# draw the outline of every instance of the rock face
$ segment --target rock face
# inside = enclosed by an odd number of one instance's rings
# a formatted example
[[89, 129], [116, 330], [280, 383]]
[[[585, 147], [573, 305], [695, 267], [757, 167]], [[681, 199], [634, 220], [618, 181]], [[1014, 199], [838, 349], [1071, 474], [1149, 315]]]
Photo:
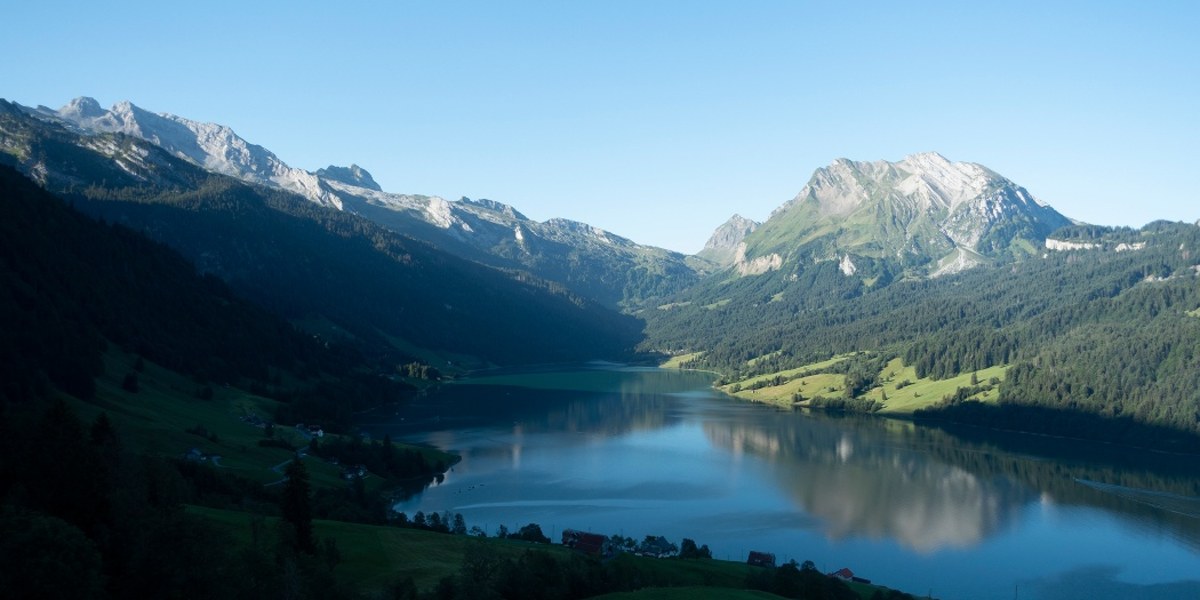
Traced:
[[202, 123], [165, 113], [151, 113], [127, 101], [119, 102], [106, 111], [93, 98], [79, 97], [56, 111], [40, 106], [38, 110], [44, 116], [60, 119], [89, 132], [119, 133], [147, 140], [210, 171], [235, 177], [248, 182], [282, 189], [302, 195], [322, 205], [341, 206], [316, 174], [288, 166], [272, 153], [261, 146], [249, 143], [228, 127], [212, 123]]
[[978, 163], [952, 162], [935, 152], [911, 155], [898, 162], [862, 162], [840, 159], [817, 171], [796, 197], [775, 210], [767, 222], [745, 238], [747, 260], [779, 253], [788, 261], [846, 260], [853, 255], [899, 263], [906, 271], [928, 275], [953, 263], [953, 270], [961, 270], [980, 260], [998, 259], [1013, 254], [1032, 254], [1042, 247], [1047, 234], [1071, 221], [1032, 196], [1027, 190]]
[[759, 227], [760, 223], [746, 218], [738, 214], [734, 214], [731, 218], [715, 230], [697, 256], [708, 260], [721, 267], [726, 267], [735, 263], [739, 250], [746, 236], [753, 232]]
[[353, 164], [349, 167], [330, 166], [316, 171], [315, 175], [322, 178], [339, 182], [375, 191], [382, 191], [382, 188], [375, 181], [369, 172], [355, 164]]

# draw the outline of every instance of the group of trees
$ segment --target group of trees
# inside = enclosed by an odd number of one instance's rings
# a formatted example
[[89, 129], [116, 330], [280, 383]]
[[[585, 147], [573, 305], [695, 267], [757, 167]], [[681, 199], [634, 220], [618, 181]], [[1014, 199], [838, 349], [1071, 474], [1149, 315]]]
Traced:
[[798, 598], [820, 600], [855, 600], [860, 597], [843, 582], [819, 572], [812, 561], [797, 562], [792, 560], [776, 568], [760, 569], [748, 578], [747, 587], [763, 591], [786, 598]]
[[[625, 556], [606, 561], [577, 554], [563, 556], [531, 549], [514, 556], [499, 554], [482, 545], [468, 547], [458, 574], [443, 579], [430, 596], [440, 600], [488, 598], [550, 600], [555, 599], [578, 599], [651, 587], [671, 587], [697, 584], [683, 571], [657, 569]], [[808, 600], [855, 600], [860, 597], [843, 582], [819, 572], [810, 560], [801, 565], [792, 561], [780, 567], [754, 567], [742, 582], [726, 582], [730, 588], [760, 590], [786, 598], [800, 598]], [[872, 600], [911, 600], [911, 595], [880, 589]], [[417, 598], [415, 591], [410, 584], [397, 586], [398, 591], [409, 590], [408, 597]]]
[[[467, 535], [471, 532], [467, 528], [465, 520], [461, 513], [452, 514], [447, 511], [441, 514], [432, 512], [427, 515], [422, 511], [418, 511], [409, 519], [405, 512], [399, 513], [394, 521], [398, 526], [456, 535]], [[479, 530], [475, 535], [479, 535], [483, 531]], [[486, 537], [485, 534], [479, 537]]]

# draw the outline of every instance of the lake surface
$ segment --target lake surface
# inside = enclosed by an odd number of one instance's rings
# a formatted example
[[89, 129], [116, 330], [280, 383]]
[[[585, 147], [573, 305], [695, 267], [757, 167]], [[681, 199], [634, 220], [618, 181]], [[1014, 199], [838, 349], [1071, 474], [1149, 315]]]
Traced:
[[812, 560], [826, 573], [844, 567], [879, 584], [944, 599], [1200, 598], [1200, 459], [1139, 452], [1097, 444], [973, 430], [918, 426], [908, 421], [783, 410], [735, 400], [710, 388], [711, 378], [701, 373], [596, 365], [569, 370], [490, 374], [443, 386], [405, 407], [371, 415], [362, 428], [371, 434], [436, 446], [463, 456], [443, 482], [396, 506], [408, 514], [450, 511], [493, 534], [502, 523], [512, 530], [534, 521], [557, 543], [564, 527], [627, 536], [663, 535], [677, 544], [684, 536], [709, 546], [718, 559], [744, 560], [750, 549], [775, 553], [780, 562]]

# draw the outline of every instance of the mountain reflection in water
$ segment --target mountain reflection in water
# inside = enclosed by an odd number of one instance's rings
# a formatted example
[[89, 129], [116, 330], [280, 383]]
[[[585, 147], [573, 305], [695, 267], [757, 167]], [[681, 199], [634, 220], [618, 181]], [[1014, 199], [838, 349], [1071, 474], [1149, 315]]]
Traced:
[[828, 535], [839, 538], [861, 535], [878, 539], [890, 538], [923, 553], [946, 547], [966, 547], [976, 544], [1019, 516], [1022, 507], [1036, 499], [1038, 494], [1004, 478], [980, 477], [954, 465], [931, 460], [925, 451], [898, 438], [911, 437], [911, 425], [874, 419], [870, 421], [800, 418], [763, 420], [754, 423], [706, 422], [703, 431], [714, 444], [734, 452], [750, 452], [777, 466], [773, 471], [779, 487], [795, 502], [796, 507], [823, 520]]

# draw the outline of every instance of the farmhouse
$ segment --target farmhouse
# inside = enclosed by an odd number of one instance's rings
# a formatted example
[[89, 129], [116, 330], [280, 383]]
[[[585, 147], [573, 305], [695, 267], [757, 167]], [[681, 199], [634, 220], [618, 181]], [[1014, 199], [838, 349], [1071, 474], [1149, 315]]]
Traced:
[[747, 561], [747, 564], [754, 566], [771, 567], [776, 567], [776, 559], [775, 554], [756, 551], [750, 551]]
[[671, 556], [677, 553], [677, 547], [662, 536], [647, 536], [645, 540], [638, 546], [637, 552], [639, 555], [658, 558], [662, 558]]
[[562, 544], [577, 551], [590, 555], [608, 558], [616, 554], [616, 548], [605, 535], [598, 534], [570, 529], [565, 529], [562, 534]]

